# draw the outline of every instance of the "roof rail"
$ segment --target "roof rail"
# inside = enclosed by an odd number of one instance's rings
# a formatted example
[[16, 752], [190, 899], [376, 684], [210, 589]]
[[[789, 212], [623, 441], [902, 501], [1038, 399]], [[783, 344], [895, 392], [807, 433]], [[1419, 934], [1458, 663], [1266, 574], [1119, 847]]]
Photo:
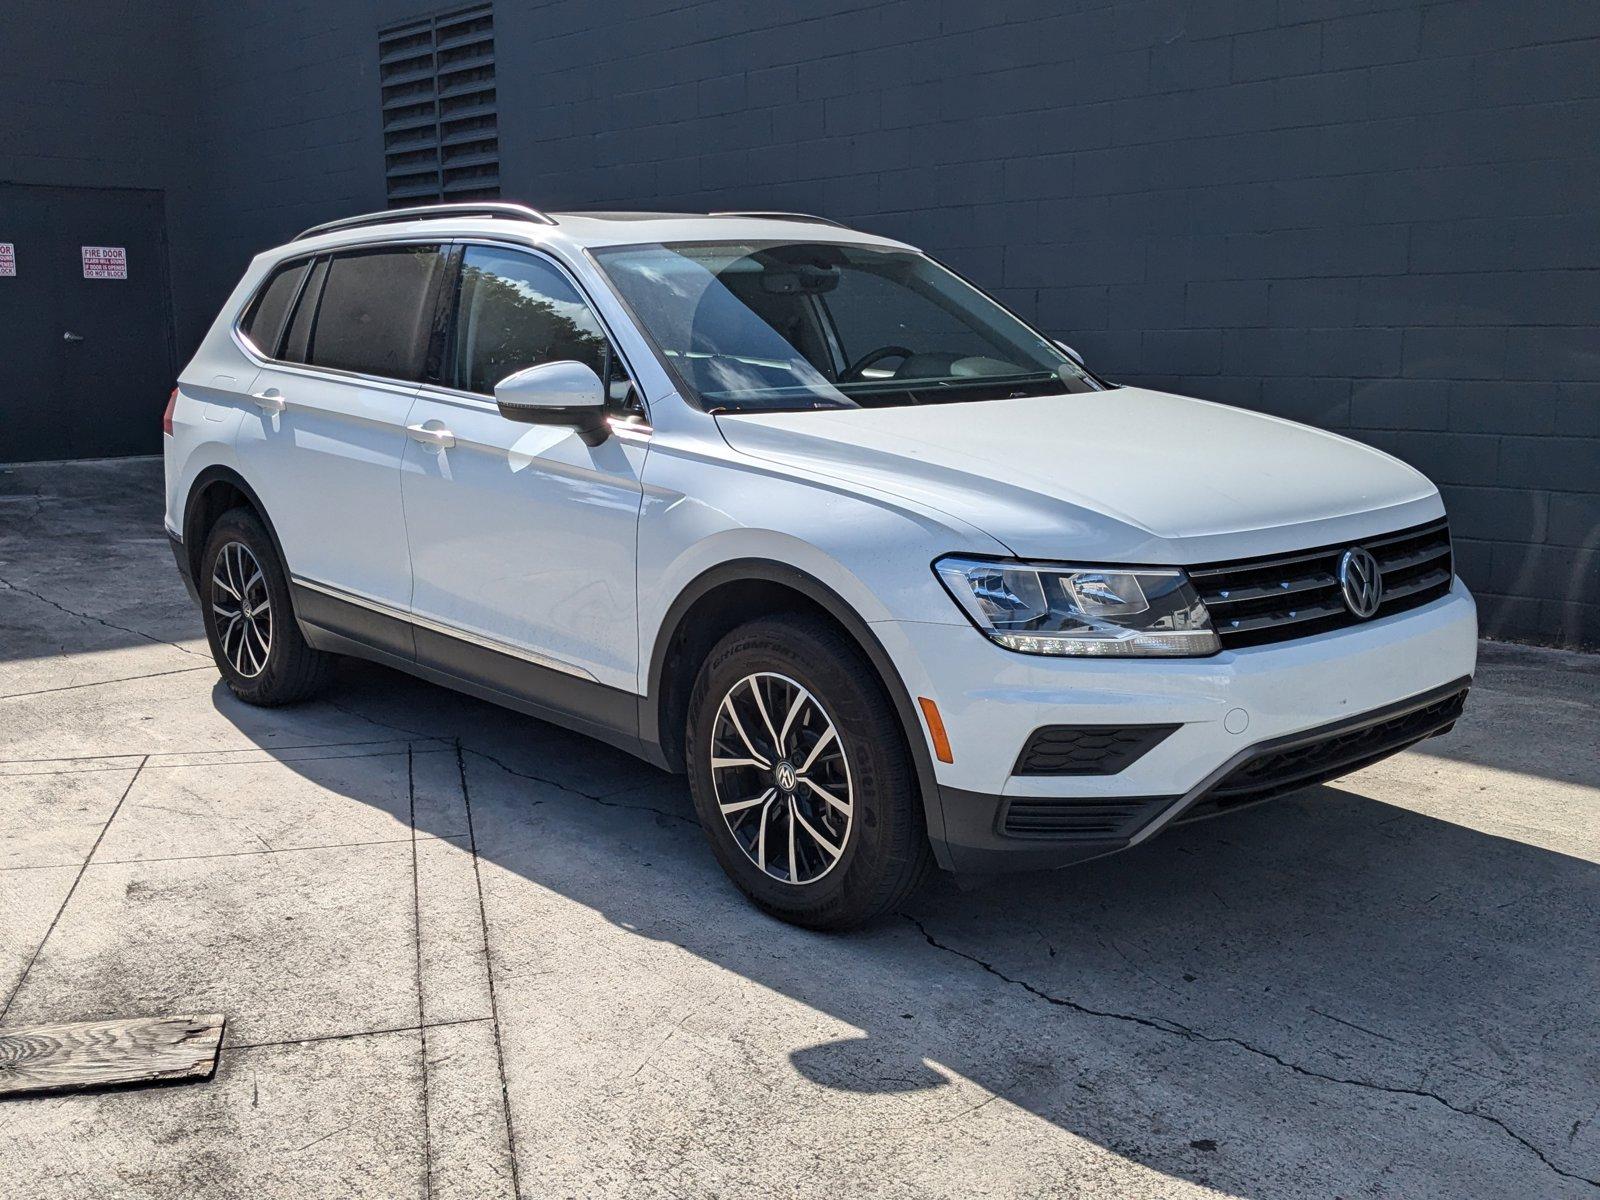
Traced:
[[521, 204], [506, 202], [461, 202], [408, 207], [342, 218], [313, 226], [296, 235], [293, 241], [335, 231], [374, 225], [432, 218], [480, 216], [508, 218], [555, 226], [555, 221], [543, 212]]
[[719, 211], [709, 213], [710, 216], [729, 217], [760, 218], [815, 223], [841, 228], [849, 228], [842, 223], [826, 218], [805, 213], [781, 211]]

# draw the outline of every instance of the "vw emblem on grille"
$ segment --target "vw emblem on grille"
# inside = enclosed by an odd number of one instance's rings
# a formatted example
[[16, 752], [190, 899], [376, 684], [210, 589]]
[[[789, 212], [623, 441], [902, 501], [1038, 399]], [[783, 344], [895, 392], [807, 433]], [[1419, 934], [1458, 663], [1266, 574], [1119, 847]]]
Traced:
[[1358, 618], [1365, 619], [1374, 615], [1382, 601], [1383, 586], [1381, 571], [1373, 555], [1360, 546], [1345, 550], [1339, 561], [1337, 574], [1344, 601], [1351, 612]]

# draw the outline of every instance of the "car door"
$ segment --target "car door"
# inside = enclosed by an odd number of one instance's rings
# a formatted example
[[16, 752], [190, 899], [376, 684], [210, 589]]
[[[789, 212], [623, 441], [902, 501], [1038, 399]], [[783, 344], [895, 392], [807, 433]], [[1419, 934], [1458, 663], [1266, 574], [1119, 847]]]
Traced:
[[[401, 464], [408, 441], [404, 425], [430, 350], [445, 261], [440, 244], [371, 246], [322, 256], [306, 266], [290, 318], [279, 333], [271, 322], [258, 337], [275, 340], [272, 347], [254, 346], [264, 362], [248, 393], [249, 408], [234, 442], [242, 472], [258, 494], [277, 533], [298, 596], [309, 589], [301, 616], [410, 659], [414, 647], [404, 615], [410, 601], [411, 574], [401, 495]], [[276, 280], [270, 280], [258, 304], [270, 312]], [[254, 305], [242, 323], [256, 330]]]
[[451, 332], [440, 379], [420, 389], [408, 421], [414, 440], [406, 447], [402, 483], [414, 580], [412, 602], [419, 662], [604, 725], [631, 719], [637, 676], [636, 541], [649, 429], [640, 421], [614, 420], [617, 433], [590, 447], [572, 429], [515, 422], [500, 416], [492, 397], [495, 382], [537, 363], [575, 359], [597, 369], [620, 408], [632, 392], [625, 366], [572, 277], [550, 257], [507, 245], [469, 244], [460, 247], [455, 286], [447, 302]]

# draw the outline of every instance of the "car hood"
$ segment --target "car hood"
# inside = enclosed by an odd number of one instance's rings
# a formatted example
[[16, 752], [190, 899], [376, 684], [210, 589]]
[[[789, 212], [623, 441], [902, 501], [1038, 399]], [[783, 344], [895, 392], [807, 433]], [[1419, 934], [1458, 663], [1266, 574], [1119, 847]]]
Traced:
[[1191, 563], [1280, 552], [1371, 536], [1436, 518], [1444, 512], [1437, 491], [1423, 475], [1385, 453], [1324, 431], [1240, 408], [1123, 386], [1093, 393], [904, 407], [717, 416], [719, 427], [734, 450], [793, 469], [857, 485], [933, 508], [981, 529], [1022, 557], [1109, 562]]

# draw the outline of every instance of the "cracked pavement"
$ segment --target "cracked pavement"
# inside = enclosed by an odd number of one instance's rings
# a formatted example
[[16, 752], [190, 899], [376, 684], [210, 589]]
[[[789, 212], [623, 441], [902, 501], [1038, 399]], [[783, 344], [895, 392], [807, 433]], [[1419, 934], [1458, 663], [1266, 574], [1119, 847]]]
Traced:
[[134, 461], [0, 470], [0, 1026], [212, 1008], [229, 1016], [217, 1077], [202, 1084], [0, 1102], [0, 1194], [24, 1196], [961, 1196], [1597, 1196], [1600, 1184], [1600, 658], [1487, 644], [1469, 712], [1454, 733], [1342, 781], [1230, 817], [1173, 831], [1130, 853], [1056, 874], [961, 883], [938, 877], [896, 916], [851, 937], [813, 935], [772, 922], [746, 905], [712, 862], [681, 782], [576, 736], [376, 667], [348, 663], [325, 699], [287, 710], [250, 710], [221, 689], [160, 529], [160, 464]]

